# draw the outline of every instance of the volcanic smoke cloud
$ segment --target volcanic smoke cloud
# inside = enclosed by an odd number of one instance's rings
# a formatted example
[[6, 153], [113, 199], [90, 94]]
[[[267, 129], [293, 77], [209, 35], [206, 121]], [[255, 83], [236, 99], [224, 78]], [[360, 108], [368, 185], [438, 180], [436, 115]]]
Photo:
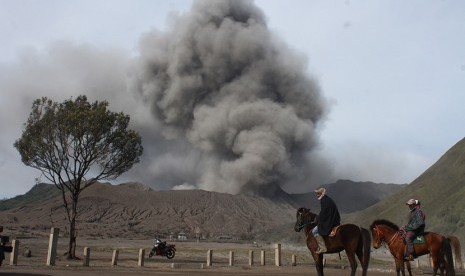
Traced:
[[311, 153], [317, 142], [316, 125], [325, 113], [325, 100], [321, 95], [318, 85], [306, 74], [306, 59], [290, 50], [268, 30], [263, 13], [250, 1], [224, 0], [194, 2], [191, 12], [176, 18], [167, 32], [153, 31], [142, 38], [137, 80], [137, 87], [141, 94], [150, 104], [154, 115], [161, 125], [165, 138], [188, 142], [200, 152], [201, 172], [195, 186], [203, 189], [236, 194], [242, 192], [253, 193], [274, 185], [282, 186], [295, 181], [312, 170]]

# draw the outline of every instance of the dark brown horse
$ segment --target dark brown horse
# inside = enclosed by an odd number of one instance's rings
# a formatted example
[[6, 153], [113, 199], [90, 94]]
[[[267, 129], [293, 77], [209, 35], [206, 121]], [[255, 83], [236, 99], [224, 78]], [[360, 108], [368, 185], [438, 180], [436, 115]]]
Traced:
[[[441, 276], [444, 269], [447, 275], [454, 276], [455, 274], [453, 263], [451, 247], [449, 241], [444, 236], [431, 232], [424, 232], [425, 243], [421, 244], [415, 244], [414, 247], [415, 255], [418, 256], [430, 254], [433, 264], [433, 275], [437, 275], [438, 268], [441, 268]], [[382, 243], [386, 243], [391, 253], [395, 260], [397, 275], [405, 275], [404, 267], [405, 247], [406, 247], [398, 226], [391, 222], [386, 220], [377, 220], [372, 223], [370, 227], [373, 237], [373, 247], [376, 249], [380, 247]]]
[[451, 245], [454, 250], [455, 260], [455, 267], [458, 267], [459, 269], [463, 269], [463, 265], [461, 257], [461, 247], [460, 242], [456, 236], [450, 235], [448, 235], [446, 236], [449, 241]]
[[[362, 267], [362, 275], [366, 276], [370, 257], [370, 249], [371, 239], [370, 232], [366, 229], [360, 227], [353, 224], [344, 224], [339, 227], [334, 237], [324, 237], [327, 249], [327, 253], [337, 253], [345, 250], [347, 256], [351, 267], [351, 276], [354, 276], [357, 268], [356, 255], [358, 258]], [[316, 225], [315, 219], [317, 215], [304, 208], [297, 209], [296, 222], [294, 228], [297, 233], [304, 229], [306, 237], [306, 243], [313, 257], [316, 269], [319, 276], [323, 276], [323, 254], [317, 254], [318, 245], [316, 240], [311, 231]]]

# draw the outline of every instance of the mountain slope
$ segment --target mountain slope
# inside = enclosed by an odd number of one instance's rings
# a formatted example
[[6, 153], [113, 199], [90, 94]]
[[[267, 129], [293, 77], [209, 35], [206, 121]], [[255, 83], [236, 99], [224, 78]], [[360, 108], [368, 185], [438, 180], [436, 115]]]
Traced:
[[[268, 230], [273, 227], [292, 221], [295, 213], [294, 207], [285, 203], [276, 203], [270, 199], [245, 195], [234, 195], [210, 192], [199, 190], [165, 191], [156, 192], [139, 185], [116, 185], [96, 183], [84, 191], [79, 202], [79, 207], [78, 229], [79, 235], [111, 236], [125, 236], [129, 237], [144, 236], [166, 236], [172, 232], [176, 233], [182, 231], [192, 235], [197, 231], [207, 237], [224, 235], [238, 237], [248, 237], [257, 232]], [[25, 202], [16, 207], [0, 212], [0, 219], [8, 232], [22, 230], [43, 231], [53, 226], [65, 229], [67, 225], [66, 214], [59, 195], [51, 198]], [[42, 188], [44, 192], [49, 192], [49, 186], [36, 187], [36, 190]]]
[[[79, 201], [78, 234], [88, 236], [111, 237], [115, 236], [140, 237], [166, 236], [171, 233], [186, 232], [190, 237], [199, 232], [202, 236], [209, 237], [228, 236], [238, 238], [251, 238], [265, 233], [262, 237], [288, 237], [293, 231], [291, 226], [294, 222], [296, 208], [314, 203], [313, 209], [319, 209], [319, 204], [313, 193], [296, 195], [288, 194], [281, 189], [275, 189], [269, 192], [267, 197], [247, 195], [233, 195], [199, 190], [167, 191], [154, 191], [147, 186], [136, 183], [129, 183], [118, 185], [96, 183], [82, 193]], [[27, 194], [0, 202], [0, 220], [9, 232], [47, 232], [52, 226], [62, 228], [65, 234], [67, 223], [65, 210], [62, 206], [61, 193], [51, 184], [37, 184]], [[342, 209], [359, 208], [379, 200], [379, 190], [391, 193], [401, 186], [347, 181], [339, 181], [335, 183], [326, 185], [328, 191], [335, 199]]]
[[393, 221], [401, 226], [406, 223], [406, 217], [408, 213], [408, 209], [405, 203], [409, 198], [419, 199], [422, 203], [423, 209], [426, 214], [426, 231], [433, 231], [445, 234], [453, 234], [464, 240], [465, 234], [465, 139], [462, 139], [445, 153], [442, 157], [409, 185], [400, 191], [386, 198], [365, 210], [344, 217], [348, 221], [367, 226], [375, 219], [383, 218]]
[[[371, 182], [356, 182], [348, 180], [338, 180], [337, 182], [330, 184], [323, 185], [326, 189], [328, 194], [336, 203], [340, 212], [343, 213], [349, 213], [362, 210], [378, 202], [382, 199], [401, 190], [408, 185], [402, 184], [403, 185], [395, 184], [379, 184]], [[297, 203], [298, 207], [306, 207], [315, 210], [320, 210], [320, 203], [316, 198], [314, 192], [309, 193], [301, 194], [290, 194], [291, 198]]]

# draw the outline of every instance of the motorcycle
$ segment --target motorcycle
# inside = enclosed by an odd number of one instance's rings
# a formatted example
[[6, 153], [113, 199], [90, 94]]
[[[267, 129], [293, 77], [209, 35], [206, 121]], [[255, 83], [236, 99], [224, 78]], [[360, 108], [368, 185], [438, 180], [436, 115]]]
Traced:
[[156, 256], [164, 256], [170, 259], [174, 258], [176, 251], [175, 245], [173, 244], [166, 244], [166, 241], [163, 242], [155, 240], [155, 243], [150, 253], [149, 252], [149, 257]]

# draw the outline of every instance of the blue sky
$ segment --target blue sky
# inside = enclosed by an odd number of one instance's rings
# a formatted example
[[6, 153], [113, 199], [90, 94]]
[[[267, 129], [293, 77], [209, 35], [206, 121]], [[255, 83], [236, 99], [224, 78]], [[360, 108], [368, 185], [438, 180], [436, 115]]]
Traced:
[[[267, 16], [269, 29], [293, 50], [300, 53], [308, 63], [308, 74], [317, 80], [330, 105], [327, 117], [319, 129], [320, 141], [317, 151], [331, 171], [319, 180], [323, 184], [339, 179], [393, 183], [409, 183], [435, 162], [447, 150], [464, 137], [465, 113], [465, 23], [465, 1], [356, 1], [258, 0], [254, 2]], [[0, 198], [22, 194], [29, 190], [40, 173], [23, 165], [18, 154], [12, 145], [21, 133], [22, 125], [27, 119], [33, 99], [43, 96], [67, 98], [85, 91], [104, 90], [109, 86], [116, 90], [126, 85], [116, 76], [124, 76], [131, 59], [139, 55], [139, 41], [143, 34], [155, 29], [164, 31], [176, 15], [182, 15], [190, 10], [191, 1], [102, 1], [36, 1], [2, 0], [0, 6], [0, 124], [2, 131], [0, 141], [0, 170], [3, 180]], [[137, 102], [117, 100], [126, 92], [122, 90], [111, 96], [102, 92], [109, 101], [110, 105], [130, 113], [134, 120], [150, 120], [142, 108], [134, 112]], [[295, 192], [304, 192], [304, 187], [295, 188]], [[128, 174], [125, 179], [132, 180], [134, 175]]]

